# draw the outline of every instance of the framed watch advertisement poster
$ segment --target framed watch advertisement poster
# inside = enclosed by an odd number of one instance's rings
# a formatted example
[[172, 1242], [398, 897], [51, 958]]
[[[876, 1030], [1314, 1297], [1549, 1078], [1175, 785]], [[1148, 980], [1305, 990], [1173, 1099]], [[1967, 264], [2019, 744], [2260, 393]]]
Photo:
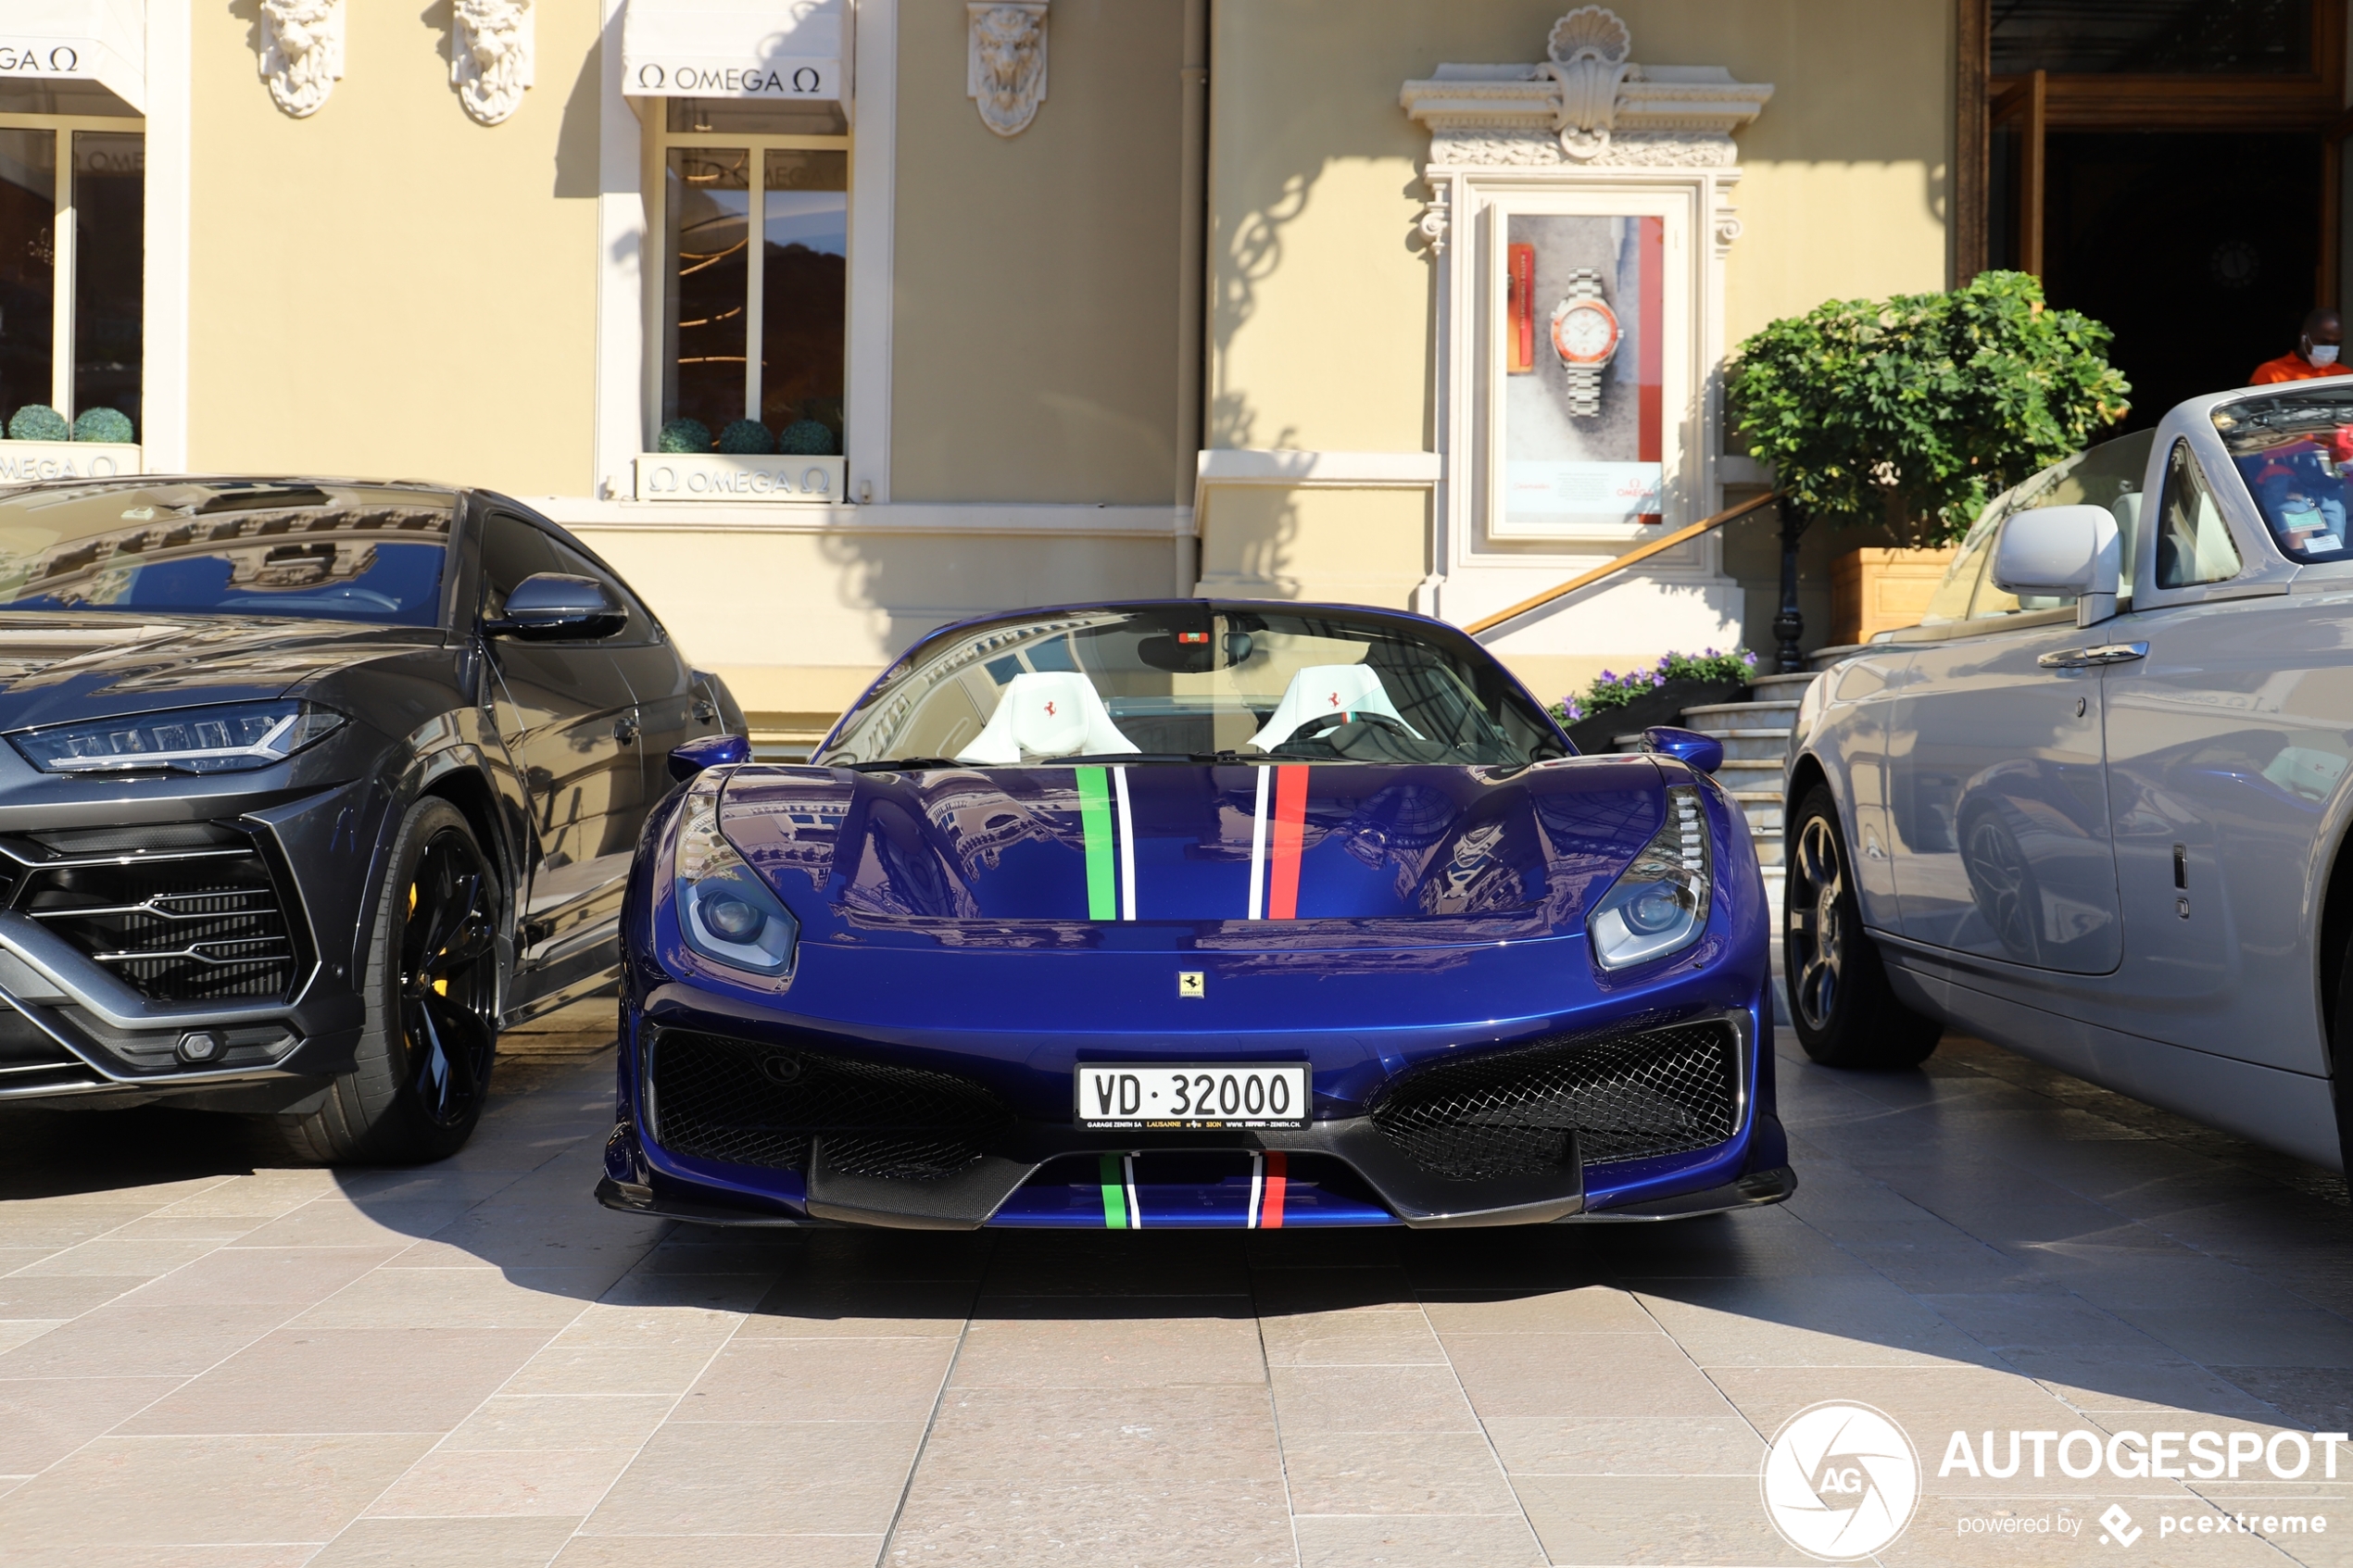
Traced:
[[1495, 215], [1501, 279], [1496, 367], [1491, 532], [1499, 537], [1624, 537], [1663, 521], [1669, 447], [1667, 411], [1668, 220], [1658, 214], [1538, 211], [1504, 207]]

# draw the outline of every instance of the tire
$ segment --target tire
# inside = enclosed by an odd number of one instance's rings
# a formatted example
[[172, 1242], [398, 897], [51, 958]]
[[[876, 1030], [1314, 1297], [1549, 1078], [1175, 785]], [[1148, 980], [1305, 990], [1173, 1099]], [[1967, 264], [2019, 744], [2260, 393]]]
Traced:
[[483, 1111], [496, 1053], [496, 1017], [501, 991], [495, 935], [498, 887], [464, 814], [444, 799], [427, 797], [409, 808], [397, 833], [374, 915], [363, 985], [367, 1012], [352, 1071], [334, 1078], [321, 1100], [308, 1110], [281, 1113], [275, 1120], [297, 1158], [319, 1163], [416, 1163], [444, 1159], [464, 1147]]
[[1834, 1068], [1885, 1071], [1915, 1068], [1934, 1050], [1944, 1025], [1907, 1008], [1893, 994], [1877, 948], [1863, 926], [1834, 800], [1826, 785], [1816, 784], [1801, 801], [1788, 840], [1782, 959], [1792, 1022], [1803, 1048], [1815, 1062]]

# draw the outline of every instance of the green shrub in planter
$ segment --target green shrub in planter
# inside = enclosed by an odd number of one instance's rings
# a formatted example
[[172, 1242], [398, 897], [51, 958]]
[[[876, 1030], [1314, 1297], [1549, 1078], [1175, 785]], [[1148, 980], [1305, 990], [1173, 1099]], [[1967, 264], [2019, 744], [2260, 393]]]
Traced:
[[78, 442], [129, 444], [134, 441], [133, 425], [129, 417], [119, 409], [108, 408], [94, 408], [83, 411], [73, 422], [71, 438]]
[[759, 421], [749, 420], [738, 420], [726, 424], [718, 436], [718, 449], [722, 454], [749, 456], [772, 454], [775, 449], [774, 440], [767, 427]]
[[701, 421], [688, 418], [678, 418], [665, 422], [661, 429], [657, 441], [657, 451], [668, 454], [709, 454], [712, 449], [713, 442], [711, 431]]
[[832, 429], [820, 421], [804, 419], [786, 426], [778, 435], [777, 448], [780, 452], [792, 455], [837, 455], [838, 445]]
[[71, 432], [67, 420], [57, 409], [47, 405], [34, 404], [19, 408], [9, 420], [7, 429], [8, 438], [25, 441], [63, 442], [70, 439]]
[[1824, 518], [1835, 527], [1882, 521], [1910, 545], [1933, 546], [1958, 541], [1994, 494], [2088, 445], [2097, 432], [2129, 411], [2127, 382], [2104, 358], [2113, 333], [2077, 311], [2048, 307], [2036, 277], [1994, 270], [1949, 293], [1896, 295], [1883, 301], [1829, 301], [1806, 315], [1773, 321], [1741, 344], [1726, 381], [1730, 422], [1751, 456], [1771, 465], [1787, 503], [1802, 519]]

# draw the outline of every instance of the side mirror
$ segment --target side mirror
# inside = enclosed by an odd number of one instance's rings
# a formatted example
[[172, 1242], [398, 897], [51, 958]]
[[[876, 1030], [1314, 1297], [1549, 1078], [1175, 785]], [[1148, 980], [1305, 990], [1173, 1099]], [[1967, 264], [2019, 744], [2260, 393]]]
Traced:
[[486, 634], [510, 636], [523, 641], [597, 640], [617, 635], [626, 625], [628, 612], [604, 583], [594, 578], [545, 571], [526, 577], [509, 594], [503, 618], [484, 621], [483, 630]]
[[1723, 743], [1716, 737], [1679, 727], [1655, 726], [1642, 732], [1642, 749], [1645, 752], [1673, 757], [1697, 771], [1712, 774], [1724, 760]]
[[2120, 535], [2115, 515], [2107, 508], [2088, 504], [2033, 508], [2014, 513], [2003, 522], [1991, 575], [1997, 586], [2009, 593], [2072, 596], [2118, 594], [2120, 572]]
[[732, 766], [749, 762], [752, 757], [747, 737], [723, 734], [698, 738], [681, 745], [668, 754], [668, 769], [673, 780], [686, 781], [711, 768]]

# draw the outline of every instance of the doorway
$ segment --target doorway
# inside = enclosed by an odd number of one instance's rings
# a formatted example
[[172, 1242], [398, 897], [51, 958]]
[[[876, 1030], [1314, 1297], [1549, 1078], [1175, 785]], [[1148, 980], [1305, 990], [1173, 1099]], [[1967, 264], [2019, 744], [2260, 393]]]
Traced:
[[2322, 144], [2316, 135], [2193, 132], [2065, 132], [2049, 135], [2045, 153], [2043, 277], [2048, 301], [2101, 320], [2116, 333], [2109, 357], [2131, 383], [2133, 411], [2120, 430], [2151, 427], [2172, 406], [2192, 396], [2245, 384], [2255, 365], [2295, 348], [2303, 317], [2315, 302], [2322, 224]]
[[2132, 383], [2133, 412], [2121, 429], [2145, 428], [2183, 398], [2242, 385], [2256, 364], [2294, 349], [2303, 315], [2316, 304], [2337, 304], [2347, 249], [2336, 231], [2346, 221], [2343, 92], [2347, 0], [1959, 0], [1960, 69], [1953, 233], [1957, 282], [1992, 266], [2038, 274], [2052, 304], [2082, 311], [2113, 330], [2110, 358]]

